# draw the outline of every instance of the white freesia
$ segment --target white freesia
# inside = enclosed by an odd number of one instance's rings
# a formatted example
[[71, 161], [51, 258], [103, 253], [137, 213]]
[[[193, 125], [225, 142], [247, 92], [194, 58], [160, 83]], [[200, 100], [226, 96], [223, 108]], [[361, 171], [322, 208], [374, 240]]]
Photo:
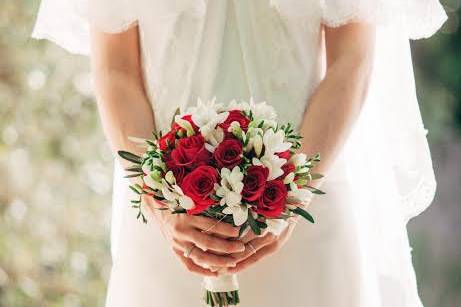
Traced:
[[223, 211], [224, 214], [228, 214], [233, 216], [234, 223], [236, 226], [240, 226], [244, 224], [247, 221], [248, 217], [248, 206], [244, 204], [240, 204], [242, 205], [230, 206], [226, 207]]
[[285, 230], [288, 225], [288, 223], [286, 220], [282, 219], [266, 219], [266, 223], [268, 227], [268, 231], [276, 236], [278, 236]]
[[257, 103], [254, 102], [253, 98], [251, 98], [250, 101], [250, 109], [252, 112], [255, 119], [261, 119], [269, 121], [275, 121], [277, 116], [275, 110], [272, 106], [268, 105], [265, 101]]
[[236, 121], [234, 121], [229, 125], [228, 132], [232, 133], [232, 134], [243, 142], [245, 142], [246, 136], [245, 132], [241, 129], [240, 123]]
[[234, 100], [230, 102], [228, 106], [228, 110], [238, 109], [247, 112], [252, 112], [254, 122], [259, 124], [263, 119], [265, 123], [264, 128], [265, 130], [269, 127], [275, 127], [276, 123], [277, 114], [272, 106], [268, 105], [266, 101], [256, 103], [252, 97], [249, 102], [243, 101], [238, 102]]
[[182, 117], [186, 116], [184, 114], [180, 114], [175, 116], [175, 122], [181, 127], [186, 130], [186, 132], [187, 136], [191, 136], [195, 134], [195, 132], [191, 123], [188, 121], [182, 118]]
[[216, 185], [216, 195], [221, 197], [220, 206], [228, 205], [223, 211], [223, 213], [232, 215], [235, 225], [239, 226], [246, 222], [248, 215], [248, 210], [247, 206], [241, 204], [242, 197], [241, 193], [244, 185], [242, 181], [244, 176], [239, 167], [237, 166], [230, 170], [224, 167], [221, 171], [221, 181], [220, 185]]
[[291, 148], [292, 144], [289, 142], [284, 142], [285, 140], [285, 134], [283, 130], [279, 130], [276, 132], [272, 129], [268, 129], [270, 130], [265, 131], [263, 138], [264, 147], [265, 149], [265, 153], [269, 153], [271, 154], [283, 152]]
[[224, 133], [223, 129], [220, 127], [216, 127], [218, 128], [214, 129], [204, 137], [206, 142], [205, 144], [205, 148], [209, 151], [213, 153], [216, 148], [224, 139], [225, 134]]
[[293, 182], [295, 177], [295, 173], [294, 172], [290, 172], [290, 173], [286, 175], [283, 181], [284, 184], [289, 184]]
[[182, 190], [178, 185], [174, 185], [170, 186], [166, 181], [167, 180], [162, 180], [162, 192], [163, 196], [169, 203], [173, 203], [175, 204], [179, 203], [180, 206], [186, 210], [194, 208], [195, 205], [192, 199], [184, 194]]
[[217, 125], [225, 121], [230, 113], [226, 112], [217, 112], [221, 108], [215, 103], [216, 99], [215, 98], [207, 103], [203, 103], [201, 99], [198, 99], [197, 107], [190, 108], [190, 112], [192, 117], [193, 122], [198, 126], [200, 131], [202, 135], [205, 139], [209, 138], [211, 134], [213, 134], [215, 129]]
[[291, 183], [290, 184], [290, 189], [288, 192], [288, 202], [291, 203], [299, 203], [304, 205], [308, 205], [311, 201], [313, 197], [313, 193], [309, 190], [305, 188], [298, 188], [298, 186], [293, 182]]
[[168, 171], [165, 175], [165, 179], [169, 184], [174, 185], [176, 183], [176, 179], [172, 171]]
[[162, 190], [162, 186], [161, 182], [157, 181], [153, 179], [150, 173], [149, 174], [144, 176], [143, 179], [144, 184], [150, 188], [154, 190]]
[[143, 164], [142, 166], [142, 170], [144, 174], [150, 174], [150, 173], [152, 170], [152, 165], [150, 164]]
[[255, 127], [249, 127], [246, 134], [247, 143], [244, 149], [245, 152], [250, 152], [254, 147], [256, 152], [257, 149], [259, 153], [258, 156], [259, 156], [262, 150], [262, 145], [263, 147], [262, 140], [262, 136], [264, 132], [263, 129]]
[[256, 156], [260, 157], [259, 156], [261, 155], [263, 147], [263, 139], [262, 139], [261, 135], [257, 134], [253, 139], [253, 142], [252, 142], [254, 150], [255, 150]]
[[295, 167], [302, 166], [306, 163], [307, 159], [307, 155], [303, 153], [297, 153], [299, 154], [295, 154], [290, 158], [289, 162], [295, 166]]
[[269, 171], [269, 175], [268, 176], [267, 181], [275, 179], [284, 174], [283, 173], [282, 166], [288, 161], [285, 159], [281, 158], [276, 155], [272, 154], [265, 154], [264, 156], [259, 159], [255, 158], [253, 158], [253, 165], [262, 165], [266, 167]]

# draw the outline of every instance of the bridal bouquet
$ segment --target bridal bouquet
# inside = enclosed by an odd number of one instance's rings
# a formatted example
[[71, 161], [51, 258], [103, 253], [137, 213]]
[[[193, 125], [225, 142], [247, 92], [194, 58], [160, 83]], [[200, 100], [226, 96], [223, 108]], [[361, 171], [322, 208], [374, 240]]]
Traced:
[[[173, 118], [170, 130], [163, 134], [153, 133], [153, 138], [145, 141], [148, 148], [142, 157], [123, 151], [118, 152], [121, 157], [132, 162], [133, 166], [125, 169], [133, 173], [126, 177], [140, 177], [143, 184], [135, 184], [129, 187], [140, 197], [132, 201], [133, 205], [138, 211], [137, 217], [147, 221], [142, 210], [141, 195], [147, 195], [165, 204], [164, 209], [176, 214], [201, 215], [241, 227], [240, 233], [249, 228], [258, 236], [265, 229], [277, 234], [283, 230], [289, 218], [299, 215], [313, 223], [314, 219], [305, 209], [314, 194], [323, 194], [323, 192], [309, 185], [309, 181], [321, 178], [321, 175], [312, 173], [311, 169], [319, 159], [319, 155], [308, 159], [305, 154], [295, 153], [300, 147], [300, 137], [289, 123], [282, 125], [276, 122], [276, 114], [273, 108], [264, 102], [259, 103], [231, 102], [226, 106], [217, 104], [215, 100], [205, 103], [199, 100], [196, 106], [190, 108], [184, 113], [177, 111]], [[212, 278], [205, 278], [206, 301], [209, 306], [237, 305], [239, 301], [237, 280], [235, 275], [222, 275]]]

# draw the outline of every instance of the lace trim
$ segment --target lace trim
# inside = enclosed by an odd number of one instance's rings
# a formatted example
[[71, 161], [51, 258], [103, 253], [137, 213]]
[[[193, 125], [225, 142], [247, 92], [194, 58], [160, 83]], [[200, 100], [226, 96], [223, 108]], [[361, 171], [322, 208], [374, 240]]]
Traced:
[[447, 19], [447, 16], [441, 4], [435, 0], [415, 0], [405, 4], [406, 6], [386, 3], [388, 2], [370, 3], [365, 1], [364, 4], [360, 5], [346, 13], [339, 12], [335, 12], [335, 8], [327, 8], [323, 2], [323, 15], [322, 23], [329, 27], [338, 27], [349, 23], [358, 22], [363, 22], [380, 25], [386, 25], [394, 23], [404, 25], [411, 39], [418, 39], [430, 37], [442, 26]]
[[402, 202], [404, 217], [406, 223], [411, 219], [422, 213], [426, 209], [427, 209], [433, 200], [435, 195], [436, 189], [436, 182], [434, 178], [430, 179], [426, 178], [423, 178], [417, 188], [410, 193], [403, 197]]

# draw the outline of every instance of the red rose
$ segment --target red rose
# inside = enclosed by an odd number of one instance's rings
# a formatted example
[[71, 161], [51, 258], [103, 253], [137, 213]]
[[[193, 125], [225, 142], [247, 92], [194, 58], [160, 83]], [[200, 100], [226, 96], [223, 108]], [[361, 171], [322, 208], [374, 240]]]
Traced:
[[291, 153], [290, 150], [285, 150], [287, 151], [281, 152], [276, 154], [278, 157], [286, 160], [289, 161], [291, 157]]
[[[195, 132], [196, 134], [199, 130], [199, 127], [193, 122], [192, 117], [191, 115], [186, 115], [181, 118], [182, 119], [188, 121], [191, 125], [193, 129]], [[177, 132], [180, 130], [185, 130], [180, 125], [175, 122], [172, 125], [172, 131], [173, 129], [176, 133]]]
[[211, 154], [205, 147], [205, 143], [204, 138], [200, 135], [196, 135], [190, 137], [184, 138], [179, 140], [175, 149], [172, 150], [170, 157], [172, 165], [178, 167], [184, 167], [189, 170], [199, 165], [203, 165], [207, 163], [211, 158]]
[[282, 179], [283, 179], [290, 173], [295, 171], [296, 169], [296, 167], [291, 163], [287, 163], [282, 166], [283, 175], [279, 177]]
[[265, 186], [269, 171], [268, 169], [262, 166], [250, 166], [247, 171], [247, 173], [243, 180], [244, 186], [242, 191], [242, 195], [245, 200], [249, 202], [255, 201], [261, 197], [263, 192], [264, 192]]
[[164, 151], [168, 149], [170, 147], [174, 146], [175, 140], [175, 131], [170, 131], [164, 135], [160, 138], [158, 143], [159, 145], [160, 150]]
[[262, 196], [258, 199], [256, 212], [266, 217], [273, 218], [279, 217], [285, 208], [287, 196], [287, 188], [281, 180], [273, 180], [266, 183], [264, 192]]
[[250, 122], [249, 118], [248, 118], [244, 115], [242, 111], [238, 110], [231, 110], [233, 111], [229, 111], [229, 114], [226, 120], [218, 126], [222, 127], [225, 132], [228, 132], [228, 128], [230, 127], [231, 123], [235, 121], [239, 123], [242, 130], [246, 132], [248, 130], [248, 126]]
[[227, 139], [220, 143], [214, 152], [214, 158], [216, 161], [219, 168], [225, 167], [231, 169], [236, 165], [240, 164], [242, 157], [243, 150], [241, 142], [235, 139]]
[[214, 186], [218, 181], [218, 173], [216, 169], [212, 167], [203, 165], [198, 167], [184, 177], [181, 185], [180, 185], [185, 195], [189, 196], [194, 202], [195, 207], [187, 211], [188, 214], [198, 214], [204, 211], [215, 202], [210, 198], [210, 194], [214, 191]]

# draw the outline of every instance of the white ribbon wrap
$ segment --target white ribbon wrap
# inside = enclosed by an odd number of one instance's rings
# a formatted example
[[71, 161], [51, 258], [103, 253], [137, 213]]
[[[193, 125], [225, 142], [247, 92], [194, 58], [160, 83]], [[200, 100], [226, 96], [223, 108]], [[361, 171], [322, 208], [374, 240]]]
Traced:
[[236, 274], [230, 274], [232, 275], [225, 274], [227, 275], [220, 275], [217, 277], [205, 277], [203, 283], [204, 286], [206, 290], [213, 292], [228, 292], [235, 291], [239, 289], [238, 279]]

